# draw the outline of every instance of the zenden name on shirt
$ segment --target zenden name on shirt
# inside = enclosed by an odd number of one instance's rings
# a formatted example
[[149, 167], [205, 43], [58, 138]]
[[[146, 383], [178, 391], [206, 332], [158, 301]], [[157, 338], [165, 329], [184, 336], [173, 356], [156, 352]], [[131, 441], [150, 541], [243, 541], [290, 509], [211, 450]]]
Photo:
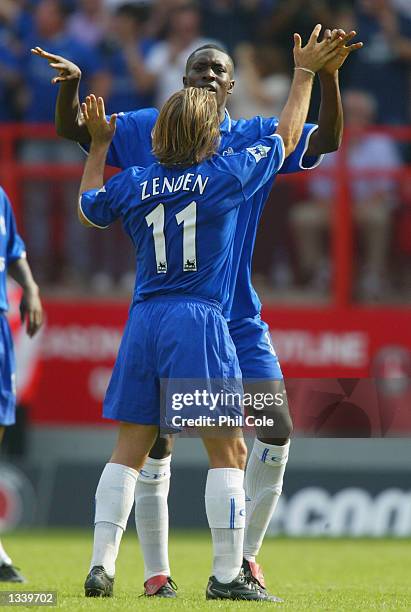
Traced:
[[[144, 181], [139, 185], [142, 187], [142, 194], [141, 199], [144, 200], [150, 197], [167, 193], [175, 193], [179, 191], [187, 191], [198, 192], [201, 196], [204, 192], [210, 177], [204, 177], [200, 174], [196, 174], [188, 172], [176, 177], [172, 177], [170, 178], [166, 176], [160, 177], [154, 177], [150, 180]], [[196, 177], [194, 181], [192, 177]]]

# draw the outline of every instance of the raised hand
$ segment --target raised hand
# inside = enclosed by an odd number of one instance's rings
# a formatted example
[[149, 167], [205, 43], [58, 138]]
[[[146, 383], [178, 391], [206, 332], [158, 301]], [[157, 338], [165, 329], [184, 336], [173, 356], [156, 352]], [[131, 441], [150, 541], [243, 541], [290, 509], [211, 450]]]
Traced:
[[357, 34], [354, 30], [348, 33], [341, 29], [334, 29], [333, 31], [326, 30], [324, 37], [330, 40], [334, 40], [339, 39], [339, 43], [336, 48], [334, 54], [323, 67], [321, 71], [332, 74], [339, 70], [349, 55], [354, 51], [363, 47], [363, 43], [359, 42], [347, 45]]
[[58, 72], [58, 76], [53, 77], [51, 81], [53, 84], [75, 80], [81, 80], [81, 70], [77, 65], [63, 57], [49, 53], [41, 48], [36, 46], [35, 48], [31, 49], [31, 53], [45, 59], [49, 62], [50, 67], [54, 69]]
[[96, 95], [92, 94], [86, 97], [86, 102], [81, 104], [81, 108], [84, 119], [86, 125], [92, 140], [92, 143], [100, 145], [109, 145], [115, 133], [117, 115], [115, 114], [111, 115], [109, 121], [107, 121], [105, 111], [104, 100], [100, 96], [97, 100], [95, 96]]
[[333, 36], [324, 38], [321, 42], [317, 42], [321, 29], [321, 24], [317, 24], [313, 30], [306, 46], [302, 47], [301, 37], [298, 33], [294, 34], [294, 59], [296, 68], [304, 68], [315, 73], [324, 67], [328, 62], [334, 58], [340, 45], [342, 45], [343, 35], [338, 32]]

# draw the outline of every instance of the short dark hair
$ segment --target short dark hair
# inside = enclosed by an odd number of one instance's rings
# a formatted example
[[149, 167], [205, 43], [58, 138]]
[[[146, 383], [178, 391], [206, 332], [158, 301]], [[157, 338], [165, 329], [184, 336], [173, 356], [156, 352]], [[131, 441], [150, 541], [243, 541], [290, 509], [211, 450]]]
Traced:
[[203, 50], [213, 49], [218, 51], [226, 55], [230, 61], [232, 74], [234, 71], [234, 62], [232, 58], [228, 52], [223, 46], [212, 43], [208, 43], [210, 44], [205, 44], [199, 47], [192, 52], [187, 59], [186, 64], [186, 75], [190, 64], [194, 56], [199, 52]]

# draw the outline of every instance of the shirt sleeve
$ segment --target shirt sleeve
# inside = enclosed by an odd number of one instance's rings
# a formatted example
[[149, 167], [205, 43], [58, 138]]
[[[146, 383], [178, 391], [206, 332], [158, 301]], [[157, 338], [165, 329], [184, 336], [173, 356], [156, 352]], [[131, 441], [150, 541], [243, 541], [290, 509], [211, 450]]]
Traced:
[[277, 173], [278, 173], [284, 162], [284, 146], [283, 141], [280, 135], [273, 134], [272, 136], [267, 136], [241, 152], [233, 155], [218, 158], [218, 163], [222, 169], [236, 177], [241, 185], [243, 195], [245, 200], [249, 199]]
[[7, 265], [21, 258], [26, 258], [26, 248], [24, 242], [17, 231], [16, 222], [9, 198], [4, 194], [5, 202], [5, 211], [6, 213], [5, 218], [7, 238]]
[[[151, 134], [158, 115], [158, 110], [153, 108], [149, 108], [125, 113], [119, 113], [116, 123], [116, 131], [108, 152], [107, 159], [107, 164], [124, 170], [133, 166], [146, 167], [155, 161], [151, 152], [152, 146], [152, 141]], [[80, 145], [87, 154], [90, 145]]]
[[[318, 125], [310, 123], [305, 123], [302, 134], [295, 150], [285, 159], [284, 163], [279, 172], [281, 174], [285, 174], [297, 172], [313, 169], [319, 165], [325, 155], [313, 156], [305, 155], [309, 145], [309, 141], [313, 133], [318, 129]], [[275, 133], [279, 122], [277, 117], [272, 117], [266, 118], [260, 117], [261, 125], [260, 129], [262, 137]]]
[[82, 213], [89, 223], [95, 227], [101, 229], [106, 229], [123, 214], [126, 201], [129, 194], [132, 188], [132, 168], [120, 173], [113, 177], [100, 189], [93, 189], [82, 193], [79, 199], [79, 207]]
[[321, 162], [324, 156], [325, 155], [313, 156], [305, 155], [308, 148], [310, 139], [313, 133], [318, 129], [318, 125], [314, 124], [305, 124], [303, 130], [301, 137], [296, 148], [285, 160], [280, 172], [281, 174], [285, 174], [297, 172], [304, 170], [310, 170], [316, 168]]

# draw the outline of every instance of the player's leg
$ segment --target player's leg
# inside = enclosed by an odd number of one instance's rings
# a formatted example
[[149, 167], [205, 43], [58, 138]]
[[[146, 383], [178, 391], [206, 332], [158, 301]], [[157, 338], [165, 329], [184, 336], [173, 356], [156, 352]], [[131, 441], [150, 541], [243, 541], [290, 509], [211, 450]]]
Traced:
[[247, 450], [241, 431], [237, 430], [232, 437], [210, 437], [210, 433], [203, 435], [203, 442], [209, 457], [209, 469], [206, 482], [205, 499], [207, 517], [212, 536], [213, 546], [213, 569], [212, 574], [220, 583], [230, 583], [239, 575], [242, 563], [245, 516], [244, 471], [246, 462]]
[[[242, 388], [240, 371], [234, 347], [219, 305], [209, 300], [181, 298], [178, 303], [164, 302], [163, 322], [159, 317], [159, 331], [157, 339], [157, 361], [159, 365], [159, 375], [162, 385], [162, 411], [167, 426], [175, 426], [175, 396], [204, 397], [217, 390], [239, 400], [233, 404], [224, 402], [221, 412], [226, 412], [225, 416], [233, 416], [241, 413], [240, 399]], [[207, 591], [207, 598], [248, 599], [266, 599], [259, 588], [250, 587], [241, 575], [242, 549], [243, 544], [245, 499], [243, 485], [246, 450], [241, 431], [231, 428], [231, 438], [225, 431], [223, 437], [210, 429], [202, 434], [210, 459], [211, 468], [208, 474], [206, 490], [206, 511], [212, 533], [214, 556], [214, 576], [210, 579]], [[204, 398], [199, 403], [182, 405], [178, 409], [179, 418], [208, 417], [218, 418], [221, 414], [218, 407], [214, 406], [210, 415], [210, 405]]]
[[253, 565], [259, 552], [267, 529], [282, 491], [284, 474], [288, 458], [292, 426], [285, 389], [282, 382], [273, 380], [245, 384], [245, 392], [254, 398], [259, 409], [261, 398], [278, 398], [279, 405], [256, 410], [250, 410], [250, 414], [258, 418], [265, 417], [273, 420], [274, 426], [256, 427], [256, 437], [250, 455], [246, 471], [245, 485], [247, 497], [246, 532], [244, 547], [244, 556], [252, 570], [259, 568]]
[[117, 558], [122, 536], [125, 530], [134, 500], [135, 487], [138, 474], [144, 463], [157, 434], [158, 426], [127, 423], [121, 423], [119, 427], [118, 439], [110, 460], [104, 468], [97, 487], [95, 498], [95, 523], [93, 551], [90, 567], [90, 571], [85, 584], [85, 594], [90, 597], [111, 596], [115, 572], [115, 563]]
[[206, 511], [213, 542], [213, 574], [209, 579], [206, 591], [206, 599], [213, 599], [267, 601], [274, 602], [282, 600], [268, 594], [256, 583], [247, 579], [242, 569], [245, 514], [244, 470], [247, 453], [247, 449], [240, 429], [231, 428], [230, 435], [224, 436], [222, 430], [219, 437], [209, 437], [210, 433], [203, 435], [203, 441], [209, 457], [210, 467], [208, 472], [205, 495]]
[[168, 497], [170, 482], [171, 453], [173, 446], [173, 436], [159, 433], [146, 461], [139, 473], [137, 480], [135, 492], [135, 515], [136, 527], [144, 561], [144, 586], [146, 595], [165, 597], [175, 597], [175, 591], [169, 583], [170, 577], [170, 567], [168, 553], [168, 538], [169, 532]]
[[[5, 432], [5, 427], [15, 424], [15, 405], [16, 401], [15, 390], [15, 367], [14, 354], [11, 333], [6, 317], [0, 313], [0, 445]], [[25, 582], [25, 579], [13, 565], [12, 560], [3, 547], [0, 541], [0, 582], [11, 582], [18, 583]]]
[[98, 485], [95, 498], [95, 528], [93, 552], [90, 571], [85, 583], [85, 596], [112, 596], [116, 560], [120, 544], [134, 501], [135, 487], [138, 474], [157, 435], [159, 419], [159, 398], [154, 376], [151, 371], [150, 332], [151, 319], [144, 310], [142, 305], [131, 310], [104, 402], [103, 416], [120, 422], [118, 439], [110, 460], [105, 466]]
[[[260, 409], [249, 411], [254, 416], [272, 418], [274, 422], [274, 427], [259, 429], [250, 454], [245, 475], [246, 507], [246, 521], [244, 543], [244, 561], [243, 568], [248, 578], [264, 587], [264, 580], [261, 569], [255, 561], [262, 544], [263, 539], [281, 494], [285, 468], [287, 463], [292, 423], [280, 367], [268, 333], [268, 327], [258, 316], [231, 323], [230, 330], [236, 349], [243, 375], [246, 397], [252, 399], [254, 405]], [[267, 398], [274, 398], [273, 405], [266, 406]]]

